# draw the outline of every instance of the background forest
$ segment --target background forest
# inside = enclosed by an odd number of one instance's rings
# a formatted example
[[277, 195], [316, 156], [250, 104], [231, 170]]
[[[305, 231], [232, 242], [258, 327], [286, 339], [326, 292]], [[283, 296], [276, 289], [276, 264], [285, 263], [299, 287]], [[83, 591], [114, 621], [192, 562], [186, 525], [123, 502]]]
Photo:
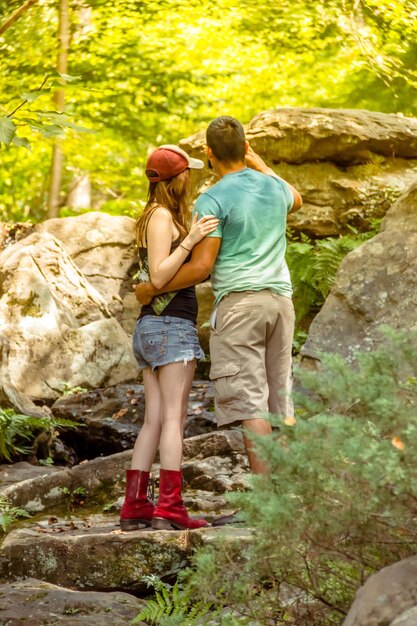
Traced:
[[[150, 145], [175, 142], [205, 127], [208, 121], [219, 114], [231, 114], [245, 123], [262, 110], [285, 106], [362, 108], [416, 115], [417, 3], [405, 0], [329, 0], [323, 1], [179, 0], [0, 0], [0, 49], [2, 70], [0, 74], [0, 159], [3, 175], [0, 181], [0, 221], [37, 221], [49, 216], [71, 214], [71, 190], [86, 173], [92, 189], [92, 206], [109, 212], [135, 214], [144, 198], [143, 163]], [[61, 49], [58, 68], [56, 52]]]
[[[358, 108], [417, 117], [417, 0], [0, 0], [0, 222], [33, 222], [95, 210], [135, 217], [143, 206], [147, 186], [142, 171], [151, 146], [176, 142], [205, 128], [209, 121], [220, 114], [234, 115], [245, 124], [262, 111], [279, 107]], [[384, 327], [379, 350], [358, 354], [356, 366], [337, 354], [323, 356], [321, 375], [299, 368], [296, 420], [276, 420], [279, 435], [255, 442], [263, 459], [271, 465], [271, 475], [249, 479], [249, 489], [231, 496], [248, 527], [256, 530], [256, 541], [212, 544], [196, 554], [192, 567], [172, 586], [153, 575], [144, 579], [157, 593], [133, 622], [171, 626], [214, 624], [221, 626], [283, 625], [340, 626], [351, 605], [357, 589], [373, 572], [416, 553], [417, 485], [416, 475], [417, 335]], [[375, 233], [379, 225], [371, 222], [367, 233], [352, 230], [340, 237], [311, 240], [304, 234], [289, 233], [288, 260], [293, 282], [298, 324], [294, 345], [296, 353], [305, 338], [309, 322], [326, 298], [342, 257]], [[0, 408], [0, 461], [9, 463], [29, 456], [37, 434], [75, 426], [73, 422], [17, 414], [12, 408]], [[29, 513], [0, 497], [0, 526], [6, 533], [16, 518]], [[66, 494], [83, 500], [85, 489], [80, 486]], [[81, 391], [63, 381], [64, 395]], [[85, 201], [74, 201], [74, 189], [84, 192]], [[379, 162], [361, 165], [377, 171]], [[51, 465], [55, 460], [49, 455], [40, 462]], [[107, 512], [115, 503], [106, 502]]]

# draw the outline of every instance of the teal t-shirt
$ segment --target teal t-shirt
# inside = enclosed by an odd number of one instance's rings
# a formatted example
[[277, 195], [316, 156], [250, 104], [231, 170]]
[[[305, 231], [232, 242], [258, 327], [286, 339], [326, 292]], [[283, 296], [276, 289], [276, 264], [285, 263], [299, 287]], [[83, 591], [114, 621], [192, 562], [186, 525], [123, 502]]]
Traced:
[[193, 213], [197, 213], [199, 217], [206, 215], [214, 215], [220, 219], [219, 227], [208, 237], [220, 237], [222, 241], [211, 276], [213, 291], [217, 302], [230, 292], [237, 291], [269, 289], [284, 296], [291, 297], [292, 289], [289, 271], [285, 260], [286, 242], [286, 222], [287, 214], [292, 207], [294, 198], [287, 184], [281, 179], [258, 172], [249, 168], [225, 175], [218, 183], [200, 195], [195, 204]]

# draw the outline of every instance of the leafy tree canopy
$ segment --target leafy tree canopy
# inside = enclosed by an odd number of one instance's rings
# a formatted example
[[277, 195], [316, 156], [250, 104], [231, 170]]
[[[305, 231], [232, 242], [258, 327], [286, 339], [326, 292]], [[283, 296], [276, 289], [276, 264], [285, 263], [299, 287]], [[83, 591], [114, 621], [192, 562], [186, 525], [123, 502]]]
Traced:
[[[312, 3], [307, 0], [199, 0], [70, 0], [71, 39], [68, 71], [80, 80], [66, 82], [66, 117], [50, 116], [53, 93], [64, 81], [54, 75], [57, 50], [58, 0], [37, 0], [0, 38], [2, 69], [0, 77], [0, 133], [2, 170], [7, 172], [0, 182], [0, 219], [39, 219], [43, 217], [50, 160], [50, 138], [63, 134], [62, 148], [66, 157], [62, 204], [76, 174], [87, 172], [92, 180], [97, 206], [112, 201], [115, 211], [133, 211], [144, 195], [143, 164], [149, 145], [176, 141], [204, 127], [209, 120], [220, 114], [232, 114], [245, 123], [259, 111], [280, 106], [357, 107], [416, 115], [417, 3], [406, 0], [318, 0]], [[0, 0], [0, 25], [24, 0]], [[67, 128], [72, 122], [94, 131], [90, 134]], [[16, 143], [9, 150], [3, 149], [8, 138]], [[46, 74], [50, 77], [39, 93]], [[24, 150], [31, 142], [32, 152]]]

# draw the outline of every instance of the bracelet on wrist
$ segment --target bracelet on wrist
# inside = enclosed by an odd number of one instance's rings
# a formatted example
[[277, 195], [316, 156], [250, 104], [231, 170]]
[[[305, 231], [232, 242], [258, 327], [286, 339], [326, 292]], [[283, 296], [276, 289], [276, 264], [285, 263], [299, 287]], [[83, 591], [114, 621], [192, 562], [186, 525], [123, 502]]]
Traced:
[[189, 249], [186, 247], [181, 243], [180, 242], [180, 247], [183, 247], [186, 251], [191, 252], [191, 249]]

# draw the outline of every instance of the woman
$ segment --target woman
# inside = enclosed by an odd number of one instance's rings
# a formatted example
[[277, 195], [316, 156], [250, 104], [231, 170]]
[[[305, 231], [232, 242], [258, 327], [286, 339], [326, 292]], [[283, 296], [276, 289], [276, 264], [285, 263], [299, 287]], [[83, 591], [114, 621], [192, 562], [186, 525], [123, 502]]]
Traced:
[[[125, 502], [122, 507], [120, 521], [122, 530], [135, 530], [142, 524], [158, 529], [192, 529], [207, 526], [207, 521], [189, 518], [181, 497], [182, 480], [181, 467], [184, 429], [189, 396], [197, 359], [204, 356], [198, 341], [196, 328], [197, 302], [194, 286], [179, 291], [155, 297], [149, 305], [143, 305], [133, 338], [133, 349], [139, 365], [143, 370], [146, 409], [144, 423], [134, 446], [131, 469], [127, 471]], [[190, 169], [201, 169], [204, 162], [189, 157], [185, 152], [176, 146], [167, 145], [157, 149], [147, 158], [146, 175], [150, 182], [147, 206], [136, 226], [136, 237], [139, 250], [140, 270], [138, 276], [140, 281], [150, 281], [160, 289], [171, 279], [186, 260], [194, 246], [217, 227], [218, 219], [209, 215], [198, 221], [194, 218], [189, 233], [187, 227], [189, 213]], [[147, 495], [150, 472], [158, 447], [160, 459], [159, 501], [155, 509]]]

